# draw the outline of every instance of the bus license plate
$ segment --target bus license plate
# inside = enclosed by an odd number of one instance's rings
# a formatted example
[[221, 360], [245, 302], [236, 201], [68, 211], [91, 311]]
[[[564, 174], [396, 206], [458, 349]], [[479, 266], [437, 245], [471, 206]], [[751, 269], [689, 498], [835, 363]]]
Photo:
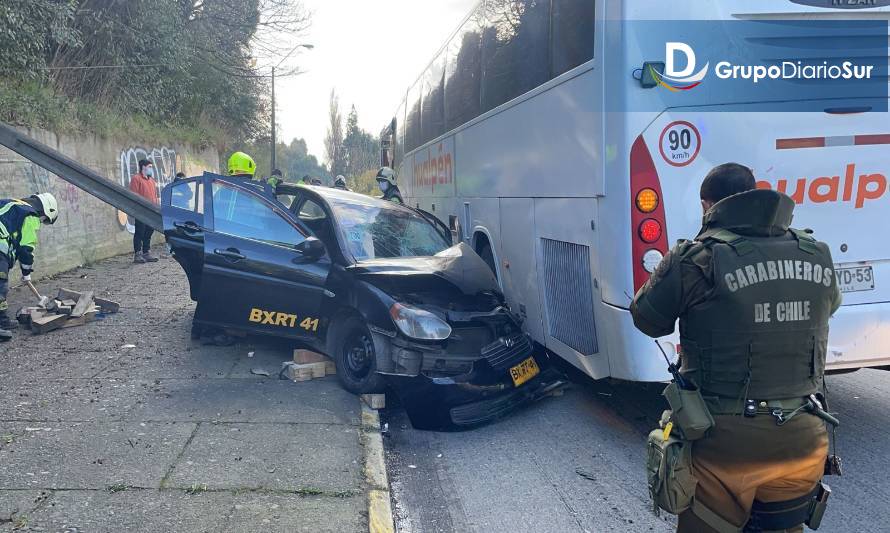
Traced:
[[859, 267], [835, 269], [839, 287], [842, 293], [856, 292], [863, 291], [874, 290], [875, 286], [874, 283], [873, 266], [861, 266]]
[[518, 387], [533, 378], [541, 372], [534, 358], [530, 357], [510, 369], [510, 374], [515, 386]]

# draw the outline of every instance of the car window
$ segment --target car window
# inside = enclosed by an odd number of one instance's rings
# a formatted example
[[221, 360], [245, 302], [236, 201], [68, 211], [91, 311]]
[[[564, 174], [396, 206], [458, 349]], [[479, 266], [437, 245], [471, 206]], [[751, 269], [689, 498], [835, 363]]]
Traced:
[[452, 246], [431, 223], [415, 212], [397, 207], [382, 206], [379, 202], [367, 203], [356, 201], [330, 200], [331, 204], [344, 239], [350, 252], [358, 260], [393, 257], [413, 257], [434, 255]]
[[197, 184], [193, 181], [191, 182], [185, 182], [174, 185], [171, 190], [171, 205], [174, 207], [190, 211], [195, 211], [196, 207], [197, 191]]
[[324, 209], [317, 203], [311, 199], [307, 199], [300, 207], [298, 215], [301, 220], [317, 220], [324, 219], [326, 216]]
[[304, 242], [305, 236], [288, 221], [255, 195], [231, 186], [223, 182], [214, 181], [212, 185], [214, 231], [238, 237], [261, 241], [273, 244], [292, 246]]

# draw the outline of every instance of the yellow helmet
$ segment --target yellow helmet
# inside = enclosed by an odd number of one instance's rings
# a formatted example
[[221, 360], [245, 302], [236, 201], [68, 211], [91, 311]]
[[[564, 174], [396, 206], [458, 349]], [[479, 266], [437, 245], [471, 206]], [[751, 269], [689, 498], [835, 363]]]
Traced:
[[252, 157], [240, 151], [232, 154], [228, 161], [228, 175], [248, 175], [253, 176], [256, 170], [256, 165]]

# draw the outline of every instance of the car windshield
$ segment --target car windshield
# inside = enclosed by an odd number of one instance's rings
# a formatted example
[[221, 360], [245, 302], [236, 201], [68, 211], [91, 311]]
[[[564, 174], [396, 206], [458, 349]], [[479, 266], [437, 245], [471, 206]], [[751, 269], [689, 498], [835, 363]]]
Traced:
[[331, 199], [330, 202], [336, 217], [346, 245], [357, 261], [379, 258], [432, 256], [452, 246], [431, 223], [417, 213], [403, 208], [382, 206], [377, 202], [346, 201], [341, 199]]

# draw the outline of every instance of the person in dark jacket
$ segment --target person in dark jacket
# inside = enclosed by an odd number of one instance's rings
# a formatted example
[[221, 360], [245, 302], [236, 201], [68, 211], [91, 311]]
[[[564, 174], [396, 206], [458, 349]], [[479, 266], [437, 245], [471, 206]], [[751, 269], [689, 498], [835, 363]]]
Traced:
[[644, 333], [655, 338], [671, 334], [679, 318], [681, 374], [685, 382], [700, 391], [716, 423], [702, 438], [691, 442], [693, 474], [697, 481], [692, 507], [679, 515], [678, 532], [740, 531], [747, 524], [755, 530], [801, 531], [819, 497], [828, 451], [828, 434], [814, 402], [823, 385], [829, 318], [842, 302], [829, 248], [806, 231], [790, 228], [795, 201], [781, 192], [757, 189], [751, 169], [731, 162], [714, 168], [703, 181], [700, 194], [704, 214], [703, 227], [693, 241], [680, 241], [665, 257], [635, 297], [630, 308], [635, 325]]

